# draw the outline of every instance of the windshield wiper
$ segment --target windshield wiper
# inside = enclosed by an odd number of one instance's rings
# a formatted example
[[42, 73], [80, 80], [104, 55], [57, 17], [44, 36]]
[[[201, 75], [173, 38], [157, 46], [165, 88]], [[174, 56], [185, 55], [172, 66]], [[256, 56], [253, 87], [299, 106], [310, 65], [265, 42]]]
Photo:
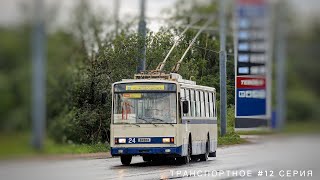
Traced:
[[123, 122], [119, 124], [122, 124], [135, 125], [135, 126], [140, 127], [140, 125], [131, 123]]
[[151, 123], [152, 122], [155, 120], [156, 120], [163, 122], [167, 122], [163, 120], [158, 118], [152, 118], [152, 119]]
[[138, 117], [137, 119], [142, 120], [145, 122], [148, 122], [149, 124], [149, 121], [143, 118]]
[[174, 125], [168, 122], [167, 122], [164, 120], [157, 118], [151, 118], [154, 119], [150, 122], [154, 122], [152, 121], [156, 120], [160, 121], [166, 124], [169, 124], [174, 127]]
[[158, 126], [143, 118], [137, 118], [144, 121], [148, 123], [145, 124], [152, 124], [156, 127], [158, 127]]

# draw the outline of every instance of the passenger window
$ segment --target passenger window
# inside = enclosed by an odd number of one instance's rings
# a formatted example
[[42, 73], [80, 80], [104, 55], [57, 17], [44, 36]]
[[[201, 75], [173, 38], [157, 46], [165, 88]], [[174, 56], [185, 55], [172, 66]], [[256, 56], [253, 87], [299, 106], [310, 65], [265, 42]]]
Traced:
[[[186, 100], [185, 93], [185, 89], [181, 89], [180, 97], [181, 105], [181, 109], [182, 107], [182, 102]], [[187, 114], [182, 113], [184, 118], [186, 115], [187, 117]], [[182, 110], [181, 112], [183, 112]]]
[[188, 116], [190, 117], [191, 115], [191, 107], [190, 94], [190, 90], [188, 89], [187, 88], [185, 93], [186, 99], [189, 103], [188, 102], [189, 110]]
[[185, 99], [185, 89], [181, 89], [181, 101], [184, 101]]
[[198, 91], [196, 91], [196, 117], [200, 117], [200, 111], [201, 113], [200, 106], [200, 97], [199, 96], [200, 92]]
[[209, 112], [210, 114], [209, 115], [210, 117], [214, 117], [214, 107], [215, 109], [213, 102], [213, 98], [212, 100], [213, 96], [212, 93], [209, 93], [209, 101], [210, 107]]
[[208, 92], [204, 92], [205, 106], [205, 114], [206, 112], [205, 117], [209, 117], [209, 105]]
[[194, 117], [195, 115], [195, 97], [194, 90], [191, 90], [191, 97], [190, 95], [191, 99], [191, 116]]
[[216, 93], [213, 93], [213, 101], [214, 113], [214, 117], [217, 117], [217, 113], [216, 100]]
[[200, 96], [201, 110], [201, 117], [205, 117], [205, 105], [204, 96], [204, 92], [202, 91], [200, 91]]

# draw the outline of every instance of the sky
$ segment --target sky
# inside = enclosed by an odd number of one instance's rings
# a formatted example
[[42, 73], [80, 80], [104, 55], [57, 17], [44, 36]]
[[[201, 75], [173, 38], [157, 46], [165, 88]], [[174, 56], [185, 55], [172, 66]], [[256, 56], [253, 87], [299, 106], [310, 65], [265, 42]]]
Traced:
[[[35, 0], [0, 0], [0, 25], [4, 25], [8, 26], [16, 24], [22, 21], [24, 17], [22, 11], [22, 4], [26, 3], [30, 4]], [[49, 7], [55, 6], [59, 6], [59, 11], [57, 14], [58, 24], [64, 24], [69, 20], [69, 16], [68, 12], [77, 4], [79, 0], [44, 0], [46, 5]], [[146, 0], [146, 16], [150, 18], [162, 17], [163, 15], [162, 11], [167, 8], [171, 8], [175, 4], [176, 0]], [[140, 0], [120, 0], [120, 8], [119, 15], [120, 21], [126, 19], [126, 17], [131, 16], [137, 17], [140, 12]], [[111, 17], [114, 11], [114, 0], [90, 0], [92, 8], [96, 10], [103, 11], [103, 13]], [[148, 20], [148, 28], [155, 29], [159, 28], [163, 22], [163, 21], [152, 19], [154, 20]]]
[[[21, 9], [23, 3], [31, 3], [35, 0], [1, 0], [0, 5], [0, 25], [4, 25], [8, 26], [13, 25], [21, 21], [24, 17]], [[297, 18], [300, 23], [306, 23], [310, 18], [315, 16], [320, 17], [320, 0], [289, 0], [293, 7]], [[169, 9], [173, 7], [176, 1], [177, 0], [147, 0], [146, 9], [146, 16], [152, 18], [163, 17], [162, 11], [165, 9]], [[58, 17], [57, 20], [58, 24], [64, 24], [68, 21], [69, 15], [68, 13], [72, 8], [79, 0], [45, 0], [46, 5], [50, 7], [51, 6], [58, 5], [60, 10], [58, 13]], [[119, 10], [120, 21], [125, 20], [128, 16], [132, 16], [137, 17], [139, 14], [139, 4], [140, 0], [120, 0], [121, 9]], [[114, 2], [116, 0], [88, 0], [91, 4], [94, 9], [102, 11], [107, 15], [111, 16], [113, 14]], [[146, 22], [149, 29], [155, 30], [159, 28], [165, 22], [158, 19], [150, 19]]]

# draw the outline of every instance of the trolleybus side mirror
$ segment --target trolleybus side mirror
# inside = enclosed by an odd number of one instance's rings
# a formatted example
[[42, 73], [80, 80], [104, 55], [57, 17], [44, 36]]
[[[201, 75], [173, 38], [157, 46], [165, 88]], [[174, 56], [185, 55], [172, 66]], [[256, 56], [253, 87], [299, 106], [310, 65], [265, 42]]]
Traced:
[[183, 113], [186, 114], [190, 111], [189, 110], [188, 101], [182, 101]]

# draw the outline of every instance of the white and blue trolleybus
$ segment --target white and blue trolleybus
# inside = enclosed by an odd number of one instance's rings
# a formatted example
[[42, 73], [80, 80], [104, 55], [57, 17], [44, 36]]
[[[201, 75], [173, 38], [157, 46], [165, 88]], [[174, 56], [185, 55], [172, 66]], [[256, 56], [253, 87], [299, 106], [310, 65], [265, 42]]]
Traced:
[[205, 161], [210, 157], [215, 157], [217, 146], [217, 130], [216, 99], [216, 93], [215, 88], [197, 85], [195, 81], [185, 80], [178, 74], [174, 73], [167, 74], [157, 73], [142, 74], [136, 74], [134, 79], [128, 79], [117, 82], [112, 85], [112, 115], [110, 128], [111, 138], [111, 152], [112, 156], [120, 156], [123, 165], [127, 165], [131, 164], [132, 156], [141, 155], [144, 161], [155, 161], [166, 158], [170, 158], [177, 161], [182, 164], [188, 163], [191, 159], [195, 159]]

